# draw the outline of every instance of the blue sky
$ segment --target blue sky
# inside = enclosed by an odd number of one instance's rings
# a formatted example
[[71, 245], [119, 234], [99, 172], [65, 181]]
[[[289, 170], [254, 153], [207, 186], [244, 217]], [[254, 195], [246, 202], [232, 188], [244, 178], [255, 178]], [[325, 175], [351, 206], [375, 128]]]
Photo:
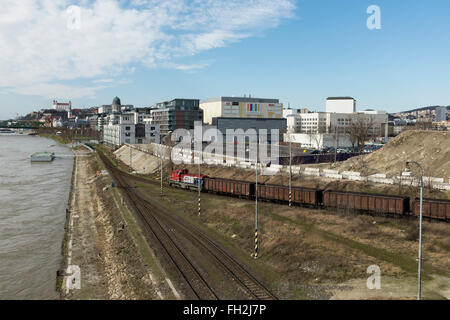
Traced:
[[[0, 59], [0, 66], [4, 71], [0, 76], [0, 119], [26, 113], [39, 108], [50, 107], [53, 99], [72, 100], [74, 107], [87, 107], [110, 103], [117, 94], [125, 104], [148, 106], [156, 102], [179, 97], [203, 99], [218, 96], [250, 94], [255, 97], [276, 98], [292, 107], [305, 107], [311, 110], [323, 110], [327, 96], [352, 96], [357, 100], [357, 109], [373, 108], [393, 112], [428, 105], [450, 105], [450, 18], [450, 2], [445, 0], [394, 0], [382, 1], [349, 0], [217, 1], [160, 0], [152, 1], [138, 0], [130, 2], [107, 0], [100, 5], [97, 1], [25, 1], [20, 8], [11, 0], [6, 0], [6, 9], [0, 13], [0, 45], [8, 50]], [[81, 26], [80, 30], [65, 30], [67, 7], [72, 4], [81, 6]], [[366, 25], [368, 6], [376, 4], [381, 8], [381, 30], [369, 30]]]

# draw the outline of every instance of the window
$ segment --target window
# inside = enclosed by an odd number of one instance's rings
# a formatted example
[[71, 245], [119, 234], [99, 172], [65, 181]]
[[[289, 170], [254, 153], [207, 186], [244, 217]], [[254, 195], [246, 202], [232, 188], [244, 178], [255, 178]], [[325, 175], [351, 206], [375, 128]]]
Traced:
[[130, 127], [128, 126], [124, 129], [128, 131], [130, 130]]

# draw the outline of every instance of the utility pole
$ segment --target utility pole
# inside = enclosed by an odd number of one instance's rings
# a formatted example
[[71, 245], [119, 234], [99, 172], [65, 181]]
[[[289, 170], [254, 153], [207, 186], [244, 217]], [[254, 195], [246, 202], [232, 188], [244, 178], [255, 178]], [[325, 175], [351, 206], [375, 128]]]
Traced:
[[256, 151], [255, 172], [255, 182], [256, 180], [255, 187], [255, 244], [254, 255], [254, 259], [258, 259], [258, 140], [256, 143]]
[[334, 140], [335, 138], [335, 152], [334, 163], [336, 163], [337, 159], [337, 125], [335, 128]]
[[291, 135], [289, 135], [289, 207], [293, 206], [292, 205], [292, 167], [292, 148], [291, 139]]
[[130, 151], [130, 171], [132, 174], [133, 169], [132, 168], [132, 148], [131, 144], [129, 145]]
[[420, 205], [419, 226], [419, 238], [418, 259], [418, 287], [417, 300], [421, 300], [421, 279], [422, 257], [422, 232], [423, 210], [423, 171], [422, 167], [418, 162], [414, 161], [409, 161], [405, 163], [408, 168], [410, 164], [414, 164], [418, 166], [420, 170]]
[[202, 215], [201, 214], [201, 151], [198, 156], [198, 216]]
[[163, 165], [162, 144], [160, 144], [160, 195], [162, 198], [163, 194]]

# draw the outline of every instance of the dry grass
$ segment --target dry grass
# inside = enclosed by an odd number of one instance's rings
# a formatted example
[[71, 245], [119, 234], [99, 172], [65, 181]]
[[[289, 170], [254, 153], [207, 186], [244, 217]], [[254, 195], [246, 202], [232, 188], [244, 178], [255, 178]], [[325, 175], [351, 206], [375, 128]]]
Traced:
[[[403, 284], [407, 282], [409, 287], [417, 272], [417, 222], [413, 219], [402, 219], [309, 209], [264, 203], [259, 204], [260, 257], [256, 263], [250, 258], [254, 245], [254, 202], [207, 194], [202, 194], [202, 217], [197, 217], [197, 193], [176, 189], [166, 189], [161, 204], [170, 209], [174, 213], [184, 217], [218, 238], [237, 256], [241, 258], [271, 281], [273, 287], [281, 298], [308, 299], [323, 299], [330, 298], [336, 288], [343, 289], [342, 284], [352, 280], [365, 285], [367, 267], [374, 264], [380, 266], [383, 276], [392, 279], [394, 289], [400, 291], [396, 297], [410, 298], [411, 292], [402, 291]], [[432, 277], [438, 274], [449, 287], [450, 266], [449, 253], [450, 224], [424, 222], [424, 282], [428, 283], [431, 291], [427, 293], [430, 297], [442, 297], [441, 293], [432, 290], [442, 290], [431, 286]], [[227, 177], [235, 178], [239, 170], [204, 168], [204, 174], [210, 172], [233, 174]], [[138, 184], [139, 189], [149, 196], [159, 193], [159, 188], [155, 186]]]

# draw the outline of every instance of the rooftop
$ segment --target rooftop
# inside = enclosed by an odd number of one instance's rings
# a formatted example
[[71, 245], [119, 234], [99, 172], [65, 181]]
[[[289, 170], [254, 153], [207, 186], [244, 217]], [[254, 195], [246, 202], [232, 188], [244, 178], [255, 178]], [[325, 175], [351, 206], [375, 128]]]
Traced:
[[228, 102], [246, 102], [273, 103], [279, 103], [279, 99], [256, 98], [252, 97], [231, 97], [221, 96], [219, 97], [211, 98], [200, 101], [202, 102], [200, 103], [213, 102], [223, 101]]
[[345, 97], [328, 97], [327, 100], [356, 100], [352, 97], [347, 96]]

